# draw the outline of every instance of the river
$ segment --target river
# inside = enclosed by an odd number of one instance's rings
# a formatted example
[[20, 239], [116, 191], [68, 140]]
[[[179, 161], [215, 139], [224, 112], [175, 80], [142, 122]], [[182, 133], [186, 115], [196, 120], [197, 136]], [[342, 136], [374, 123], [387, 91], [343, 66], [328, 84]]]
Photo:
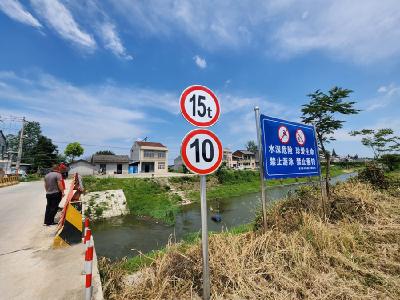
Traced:
[[[168, 243], [169, 239], [173, 241], [179, 241], [189, 233], [198, 232], [201, 227], [200, 204], [194, 203], [183, 207], [176, 217], [176, 223], [172, 226], [168, 226], [162, 223], [151, 220], [144, 220], [135, 216], [131, 215], [120, 217], [116, 217], [95, 222], [92, 227], [95, 240], [97, 255], [115, 259], [125, 257], [131, 257], [137, 255], [139, 250], [144, 253], [162, 248]], [[256, 211], [261, 207], [260, 197], [260, 193], [252, 193], [246, 195], [209, 202], [209, 210], [208, 227], [210, 231], [221, 231], [221, 230], [252, 222], [254, 219]], [[297, 189], [299, 185], [287, 185], [283, 186], [268, 187], [267, 194], [269, 201], [273, 201], [284, 198], [288, 193]], [[357, 174], [355, 172], [338, 176], [331, 180], [332, 184], [345, 180]], [[222, 222], [218, 223], [213, 222], [210, 217], [217, 208], [222, 216]]]

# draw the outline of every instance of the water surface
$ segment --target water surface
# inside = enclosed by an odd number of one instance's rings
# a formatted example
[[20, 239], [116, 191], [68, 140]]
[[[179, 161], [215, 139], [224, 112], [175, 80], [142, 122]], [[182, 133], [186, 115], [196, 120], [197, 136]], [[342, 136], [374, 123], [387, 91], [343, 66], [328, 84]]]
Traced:
[[[108, 257], [113, 259], [120, 258], [125, 256], [130, 257], [137, 255], [138, 251], [145, 252], [162, 248], [167, 244], [169, 239], [176, 241], [180, 240], [189, 233], [199, 232], [201, 226], [200, 203], [196, 203], [182, 207], [176, 218], [176, 223], [172, 226], [168, 226], [160, 222], [156, 222], [153, 220], [144, 220], [135, 216], [131, 215], [120, 217], [116, 217], [105, 220], [98, 221], [92, 226], [96, 242], [96, 250], [98, 255]], [[252, 222], [258, 209], [261, 205], [260, 198], [260, 193], [252, 193], [247, 195], [214, 201], [209, 202], [208, 230], [213, 231], [219, 231]], [[297, 189], [299, 185], [287, 185], [283, 186], [267, 187], [267, 195], [268, 201], [274, 201], [284, 198], [288, 193]], [[354, 173], [340, 175], [330, 180], [333, 184], [355, 175]], [[218, 210], [222, 217], [222, 223], [214, 223], [209, 217]]]

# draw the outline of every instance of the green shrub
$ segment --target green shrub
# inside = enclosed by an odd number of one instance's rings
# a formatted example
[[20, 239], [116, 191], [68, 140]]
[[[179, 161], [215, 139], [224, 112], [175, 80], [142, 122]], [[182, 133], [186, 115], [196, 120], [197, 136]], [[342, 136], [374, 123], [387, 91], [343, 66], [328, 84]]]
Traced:
[[385, 176], [384, 171], [380, 166], [373, 162], [368, 164], [367, 165], [364, 169], [360, 171], [357, 178], [361, 181], [366, 183], [370, 183], [373, 186], [380, 189], [387, 189], [389, 185], [389, 183], [386, 177]]

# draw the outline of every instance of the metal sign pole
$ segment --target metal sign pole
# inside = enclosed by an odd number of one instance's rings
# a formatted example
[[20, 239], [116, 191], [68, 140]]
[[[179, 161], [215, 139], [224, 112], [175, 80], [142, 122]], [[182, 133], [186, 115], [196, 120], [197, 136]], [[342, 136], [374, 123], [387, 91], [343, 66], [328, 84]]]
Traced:
[[326, 218], [326, 197], [325, 184], [324, 184], [321, 170], [321, 163], [318, 144], [317, 136], [315, 126], [313, 126], [314, 130], [314, 134], [315, 138], [316, 147], [318, 158], [318, 163], [320, 164], [319, 169], [320, 167], [319, 178], [321, 192], [322, 204], [323, 215], [324, 221]]
[[262, 208], [263, 212], [263, 217], [264, 233], [267, 229], [266, 206], [266, 193], [264, 183], [264, 172], [263, 165], [264, 167], [263, 158], [263, 152], [261, 139], [260, 116], [259, 107], [255, 105], [254, 109], [255, 113], [256, 125], [257, 134], [258, 146], [258, 150], [260, 175], [261, 195]]
[[201, 207], [201, 211], [202, 233], [202, 246], [203, 268], [203, 300], [210, 300], [210, 289], [209, 268], [208, 245], [208, 240], [207, 217], [207, 213], [206, 190], [206, 175], [200, 175], [200, 185]]

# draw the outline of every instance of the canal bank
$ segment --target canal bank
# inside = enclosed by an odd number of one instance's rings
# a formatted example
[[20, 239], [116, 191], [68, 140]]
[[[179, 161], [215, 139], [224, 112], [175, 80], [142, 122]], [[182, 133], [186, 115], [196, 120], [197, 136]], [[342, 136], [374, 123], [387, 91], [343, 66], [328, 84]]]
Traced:
[[[124, 257], [133, 257], [140, 253], [145, 253], [165, 247], [170, 240], [174, 241], [179, 241], [191, 234], [199, 232], [201, 225], [200, 207], [198, 203], [183, 206], [180, 211], [176, 215], [174, 225], [169, 226], [161, 222], [145, 218], [141, 218], [133, 215], [112, 218], [95, 222], [92, 227], [96, 241], [96, 249], [99, 256], [104, 256], [113, 259], [118, 259]], [[238, 226], [252, 222], [261, 204], [259, 192], [241, 196], [217, 200], [209, 201], [209, 210], [208, 227], [210, 231], [219, 232]], [[285, 198], [288, 193], [293, 192], [297, 189], [299, 185], [286, 185], [282, 186], [267, 187], [267, 194], [269, 201]], [[331, 180], [332, 184], [345, 180], [357, 174], [355, 173], [341, 174]], [[222, 222], [218, 223], [212, 222], [209, 216], [218, 210], [222, 218]]]

